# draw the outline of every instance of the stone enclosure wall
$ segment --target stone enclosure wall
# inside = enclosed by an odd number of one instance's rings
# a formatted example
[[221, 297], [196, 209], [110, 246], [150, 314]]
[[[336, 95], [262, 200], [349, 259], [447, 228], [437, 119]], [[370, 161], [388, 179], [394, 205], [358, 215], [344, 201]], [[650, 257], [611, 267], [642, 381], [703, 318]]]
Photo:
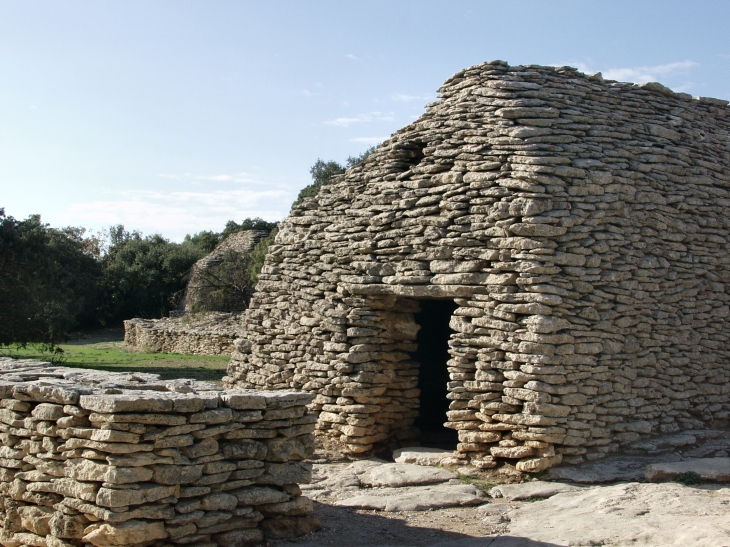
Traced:
[[239, 335], [241, 319], [238, 313], [208, 312], [160, 319], [146, 319], [136, 318], [124, 321], [124, 345], [139, 351], [203, 355], [228, 355], [234, 350], [234, 341]]
[[730, 114], [727, 101], [677, 94], [656, 83], [636, 85], [603, 80], [566, 67], [510, 66], [498, 60], [470, 68], [450, 77], [422, 118], [392, 135], [374, 154], [292, 210], [271, 246], [251, 306], [244, 315], [246, 336], [237, 341], [226, 381], [228, 385], [299, 390], [317, 394], [312, 408], [319, 413], [318, 434], [352, 454], [412, 442], [420, 433], [412, 427], [422, 408], [436, 401], [420, 399], [417, 313], [427, 299], [446, 299], [457, 306], [450, 320], [447, 397], [451, 404], [443, 425], [458, 432], [457, 457], [483, 468], [509, 461], [522, 471], [538, 471], [552, 465], [597, 459], [647, 435], [726, 422], [730, 414], [729, 288]]
[[312, 396], [301, 393], [235, 390], [222, 392], [216, 385], [188, 380], [160, 381], [156, 374], [117, 374], [59, 367], [37, 361], [0, 359], [0, 542], [4, 547], [155, 546], [237, 547], [260, 544], [265, 536], [276, 538], [299, 536], [318, 528], [310, 500], [302, 496], [297, 483], [310, 482], [311, 466], [303, 461], [312, 454], [315, 416], [305, 413]]

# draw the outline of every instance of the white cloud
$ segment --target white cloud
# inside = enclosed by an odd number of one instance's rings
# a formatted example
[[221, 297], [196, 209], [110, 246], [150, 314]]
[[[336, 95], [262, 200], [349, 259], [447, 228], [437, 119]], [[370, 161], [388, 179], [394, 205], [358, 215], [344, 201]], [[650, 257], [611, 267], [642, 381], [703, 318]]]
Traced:
[[609, 69], [603, 72], [603, 77], [607, 79], [623, 81], [638, 82], [654, 81], [678, 74], [683, 74], [692, 68], [698, 66], [698, 63], [691, 61], [684, 61], [649, 67], [617, 68]]
[[388, 139], [390, 137], [358, 137], [349, 139], [350, 142], [355, 142], [369, 144], [378, 144]]
[[426, 102], [432, 100], [432, 97], [428, 96], [419, 96], [396, 93], [391, 95], [392, 100], [396, 101], [405, 102], [407, 103], [413, 101], [421, 101]]
[[108, 199], [72, 204], [64, 216], [101, 227], [116, 224], [123, 224], [129, 228], [138, 229], [146, 234], [159, 233], [178, 241], [186, 234], [206, 230], [220, 230], [228, 220], [241, 220], [247, 217], [261, 217], [268, 220], [278, 220], [286, 216], [294, 196], [292, 192], [282, 187], [271, 187], [264, 189], [245, 189], [202, 191], [157, 191], [135, 190], [109, 193]]
[[173, 180], [184, 180], [193, 183], [200, 181], [227, 182], [240, 183], [248, 183], [263, 184], [263, 181], [258, 180], [252, 175], [246, 172], [242, 172], [237, 174], [202, 175], [193, 176], [189, 172], [182, 175], [176, 174], [159, 174], [158, 177]]
[[345, 57], [352, 60], [359, 60], [359, 58], [352, 54], [346, 54]]
[[[677, 62], [654, 66], [626, 67], [610, 68], [600, 70], [604, 79], [628, 82], [641, 82], [656, 81], [676, 76], [685, 74], [691, 69], [700, 65], [692, 60]], [[568, 63], [582, 72], [590, 74], [597, 72], [594, 68], [589, 66], [585, 63], [579, 62]], [[683, 84], [683, 89], [692, 85], [691, 84]]]
[[310, 97], [314, 95], [313, 93], [306, 89], [303, 89], [302, 92], [305, 96]]
[[393, 112], [385, 113], [377, 111], [375, 112], [365, 113], [361, 114], [356, 117], [342, 117], [324, 122], [327, 125], [332, 125], [342, 127], [347, 127], [352, 124], [388, 121], [394, 121]]

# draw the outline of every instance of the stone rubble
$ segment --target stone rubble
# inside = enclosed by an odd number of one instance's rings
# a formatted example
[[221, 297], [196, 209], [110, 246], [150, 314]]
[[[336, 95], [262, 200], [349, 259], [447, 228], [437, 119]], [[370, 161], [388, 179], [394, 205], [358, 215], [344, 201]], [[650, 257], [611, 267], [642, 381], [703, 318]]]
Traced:
[[311, 394], [279, 391], [224, 390], [213, 384], [186, 379], [165, 381], [151, 373], [113, 373], [56, 366], [38, 361], [0, 358], [0, 520], [0, 543], [6, 547], [152, 546], [240, 547], [258, 545], [266, 538], [288, 538], [303, 535], [319, 528], [310, 500], [302, 495], [298, 485], [311, 481], [311, 464], [304, 461], [313, 454], [315, 416], [306, 412]]
[[459, 432], [455, 457], [482, 470], [509, 462], [522, 472], [539, 472], [562, 462], [572, 464], [596, 460], [652, 435], [726, 424], [730, 416], [729, 283], [730, 279], [730, 111], [727, 101], [675, 93], [657, 83], [636, 85], [603, 80], [568, 67], [516, 66], [496, 60], [463, 70], [449, 79], [421, 118], [392, 135], [368, 158], [291, 210], [269, 251], [250, 307], [243, 315], [246, 334], [237, 340], [225, 381], [227, 386], [300, 390], [316, 394], [312, 408], [319, 416], [317, 435], [349, 454], [366, 456], [383, 447], [411, 446], [420, 433], [413, 425], [423, 401], [419, 399], [419, 364], [415, 359], [419, 299], [451, 299], [458, 306], [451, 319], [447, 427]]

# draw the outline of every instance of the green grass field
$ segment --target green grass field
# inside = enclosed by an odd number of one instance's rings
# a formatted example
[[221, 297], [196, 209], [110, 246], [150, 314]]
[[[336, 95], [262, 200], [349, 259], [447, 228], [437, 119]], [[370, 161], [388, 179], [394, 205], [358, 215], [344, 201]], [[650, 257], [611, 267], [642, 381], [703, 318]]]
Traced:
[[[92, 343], [86, 343], [82, 341], [58, 346], [63, 350], [62, 359], [56, 363], [63, 366], [104, 370], [114, 372], [125, 372], [136, 371], [160, 374], [162, 379], [186, 378], [217, 382], [225, 375], [230, 356], [205, 356], [174, 354], [132, 352], [124, 348], [121, 341], [108, 341]], [[38, 346], [29, 346], [25, 348], [2, 346], [0, 350], [0, 356], [36, 359], [50, 361], [53, 355], [44, 351]]]

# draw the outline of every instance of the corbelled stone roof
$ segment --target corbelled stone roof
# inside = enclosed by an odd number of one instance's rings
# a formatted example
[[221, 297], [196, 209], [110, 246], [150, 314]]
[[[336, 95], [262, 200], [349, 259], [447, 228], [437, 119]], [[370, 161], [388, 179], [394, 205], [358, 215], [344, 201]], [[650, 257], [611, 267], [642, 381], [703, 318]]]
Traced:
[[418, 120], [395, 133], [367, 159], [293, 209], [271, 246], [251, 305], [244, 316], [247, 332], [229, 366], [229, 384], [316, 392], [315, 407], [320, 413], [319, 434], [352, 453], [366, 453], [377, 446], [403, 444], [419, 433], [411, 427], [425, 401], [419, 400], [419, 364], [412, 359], [417, 345], [419, 298], [449, 298], [459, 305], [451, 319], [448, 397], [452, 404], [444, 425], [459, 432], [458, 458], [486, 468], [508, 460], [524, 471], [537, 471], [564, 461], [572, 463], [597, 458], [645, 435], [701, 426], [730, 418], [729, 267], [730, 110], [727, 101], [678, 94], [656, 83], [638, 85], [608, 81], [565, 67], [518, 66], [496, 61], [465, 69], [447, 80], [437, 99]]

